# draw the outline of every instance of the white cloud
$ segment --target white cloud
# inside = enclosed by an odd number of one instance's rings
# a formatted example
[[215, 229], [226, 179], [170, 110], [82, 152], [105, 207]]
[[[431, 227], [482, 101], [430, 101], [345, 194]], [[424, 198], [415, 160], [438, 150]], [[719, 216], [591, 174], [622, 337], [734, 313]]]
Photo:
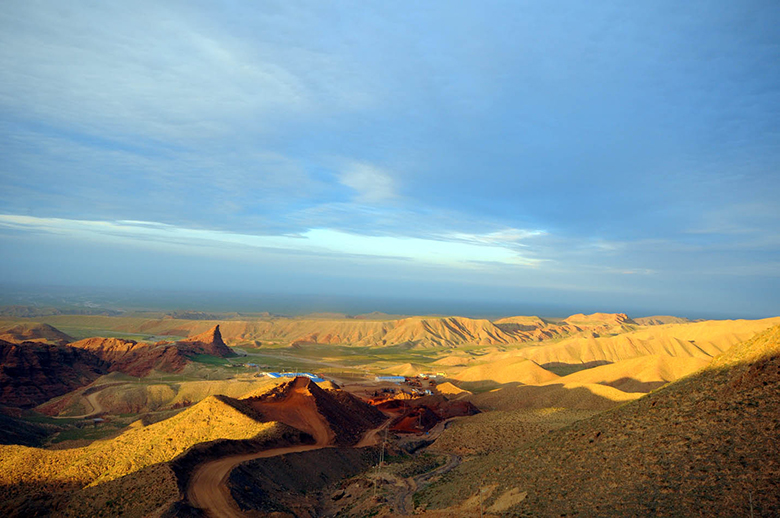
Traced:
[[521, 266], [534, 266], [538, 261], [523, 256], [515, 250], [501, 245], [397, 236], [365, 236], [328, 228], [310, 229], [298, 234], [288, 235], [256, 235], [181, 227], [153, 222], [127, 220], [117, 221], [98, 221], [11, 215], [0, 215], [0, 227], [26, 232], [54, 234], [74, 239], [157, 248], [176, 247], [190, 253], [197, 253], [199, 249], [207, 249], [211, 255], [216, 249], [230, 255], [237, 249], [264, 249], [327, 255], [360, 256], [372, 258], [401, 260], [430, 265], [439, 265], [457, 268], [476, 268], [487, 263]]
[[396, 191], [395, 182], [389, 173], [380, 168], [370, 164], [361, 162], [349, 162], [339, 177], [339, 182], [357, 192], [357, 201], [368, 203], [372, 203], [386, 201], [396, 197]]

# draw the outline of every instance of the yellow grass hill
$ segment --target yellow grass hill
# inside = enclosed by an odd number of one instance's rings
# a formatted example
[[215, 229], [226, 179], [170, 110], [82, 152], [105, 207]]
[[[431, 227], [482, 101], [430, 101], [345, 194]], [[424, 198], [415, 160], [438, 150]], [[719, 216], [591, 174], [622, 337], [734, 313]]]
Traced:
[[680, 378], [702, 369], [710, 363], [709, 359], [693, 357], [677, 357], [662, 355], [650, 355], [621, 361], [584, 370], [568, 375], [559, 379], [560, 383], [578, 383], [607, 385], [626, 392], [648, 392]]
[[559, 376], [541, 367], [532, 361], [521, 358], [502, 360], [466, 368], [453, 376], [456, 380], [472, 382], [477, 381], [492, 381], [498, 383], [520, 383], [528, 385], [536, 385], [557, 380]]
[[527, 493], [525, 498], [502, 512], [520, 516], [688, 516], [751, 516], [780, 516], [780, 492], [776, 491], [780, 464], [780, 430], [777, 417], [780, 413], [780, 326], [775, 326], [717, 356], [708, 367], [634, 401], [548, 434], [511, 452], [490, 453], [462, 464], [434, 489], [418, 496], [418, 501], [429, 511], [451, 508], [479, 491], [481, 487], [495, 485], [495, 489], [482, 503], [489, 508], [497, 497], [512, 488]]

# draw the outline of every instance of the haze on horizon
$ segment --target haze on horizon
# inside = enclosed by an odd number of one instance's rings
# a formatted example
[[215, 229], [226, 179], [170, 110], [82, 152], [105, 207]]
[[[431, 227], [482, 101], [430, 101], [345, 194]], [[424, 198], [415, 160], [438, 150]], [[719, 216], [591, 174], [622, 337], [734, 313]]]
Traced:
[[627, 4], [616, 2], [539, 4], [508, 2], [393, 4], [286, 2], [195, 4], [188, 2], [69, 2], [9, 0], [0, 6], [0, 284], [172, 291], [203, 291], [511, 303], [624, 311], [631, 307], [674, 314], [780, 315], [780, 4], [764, 1]]

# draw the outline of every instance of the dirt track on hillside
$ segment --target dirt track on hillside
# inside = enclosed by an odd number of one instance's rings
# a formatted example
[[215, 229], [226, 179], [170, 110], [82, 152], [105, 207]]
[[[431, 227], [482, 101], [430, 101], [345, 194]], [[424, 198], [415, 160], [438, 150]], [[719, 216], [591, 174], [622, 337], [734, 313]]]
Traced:
[[[187, 498], [192, 506], [205, 510], [210, 517], [242, 517], [246, 516], [238, 507], [231, 495], [227, 483], [230, 472], [239, 464], [250, 460], [318, 449], [332, 446], [334, 442], [334, 434], [323, 417], [319, 413], [315, 404], [309, 397], [306, 388], [296, 385], [288, 397], [281, 401], [263, 404], [262, 411], [269, 418], [283, 417], [286, 423], [310, 434], [315, 438], [315, 445], [298, 445], [273, 449], [255, 453], [229, 456], [202, 464], [195, 472], [187, 490]], [[369, 430], [355, 447], [365, 446], [375, 441], [379, 430], [388, 425], [389, 421], [378, 428]]]
[[227, 479], [231, 471], [240, 463], [251, 460], [276, 456], [285, 454], [312, 450], [327, 447], [327, 444], [315, 444], [313, 445], [302, 445], [273, 449], [257, 453], [231, 456], [202, 464], [193, 475], [187, 493], [188, 501], [195, 507], [204, 509], [209, 516], [220, 517], [243, 518], [245, 514], [238, 507], [231, 495], [227, 483]]

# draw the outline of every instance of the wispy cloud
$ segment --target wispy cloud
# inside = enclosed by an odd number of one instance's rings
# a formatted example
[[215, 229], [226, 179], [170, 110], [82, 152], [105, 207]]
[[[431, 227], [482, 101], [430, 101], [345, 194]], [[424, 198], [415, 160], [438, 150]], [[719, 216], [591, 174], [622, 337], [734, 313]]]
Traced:
[[44, 218], [14, 215], [0, 215], [0, 226], [29, 233], [46, 233], [77, 239], [129, 244], [155, 248], [172, 246], [183, 247], [196, 254], [199, 249], [208, 248], [211, 252], [215, 247], [281, 250], [311, 254], [358, 256], [409, 261], [422, 264], [441, 265], [457, 268], [473, 268], [490, 263], [521, 266], [532, 266], [538, 261], [523, 256], [515, 250], [495, 244], [479, 244], [398, 236], [371, 236], [348, 233], [333, 229], [317, 228], [291, 235], [255, 235], [211, 230], [187, 228], [153, 222], [132, 220], [106, 221], [74, 220], [58, 218]]
[[386, 171], [374, 165], [368, 163], [352, 161], [346, 164], [343, 170], [339, 176], [340, 183], [350, 188], [357, 193], [356, 200], [359, 202], [368, 203], [383, 202], [393, 199], [396, 195], [395, 179]]

